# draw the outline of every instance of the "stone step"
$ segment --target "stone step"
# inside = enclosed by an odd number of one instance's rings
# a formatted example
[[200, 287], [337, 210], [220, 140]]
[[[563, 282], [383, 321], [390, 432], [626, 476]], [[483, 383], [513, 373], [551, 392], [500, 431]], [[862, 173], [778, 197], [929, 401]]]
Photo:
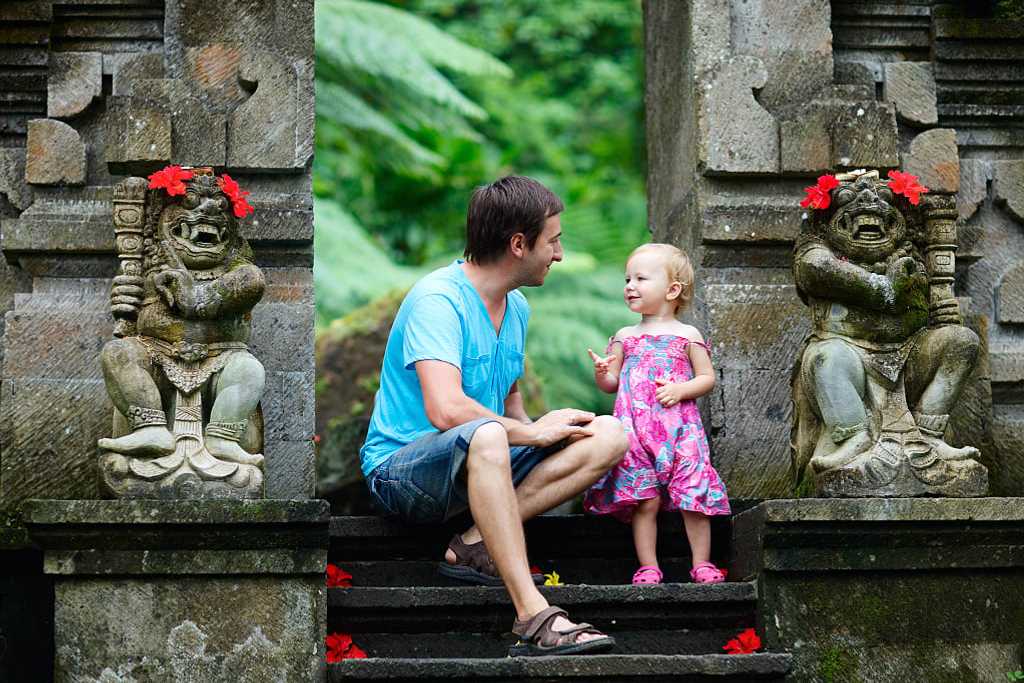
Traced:
[[758, 653], [749, 655], [605, 655], [485, 659], [481, 658], [465, 659], [448, 658], [436, 659], [409, 658], [348, 660], [328, 666], [330, 683], [346, 681], [389, 681], [393, 683], [435, 681], [487, 681], [491, 683], [514, 681], [521, 683], [546, 683], [565, 680], [586, 681], [664, 683], [767, 681], [784, 681], [791, 666], [791, 656], [784, 654]]
[[[353, 636], [354, 642], [372, 657], [389, 658], [501, 658], [506, 656], [509, 648], [518, 639], [509, 632], [511, 614], [504, 623], [505, 632], [474, 632], [462, 631], [439, 633], [376, 633], [360, 632]], [[726, 643], [744, 629], [754, 627], [753, 616], [748, 623], [740, 623], [727, 627], [709, 627], [652, 630], [648, 629], [622, 629], [617, 623], [602, 627], [617, 640], [614, 654], [631, 655], [680, 655], [721, 654]], [[581, 613], [588, 621], [590, 615]]]
[[[541, 591], [550, 603], [564, 608], [575, 618], [609, 631], [649, 631], [719, 629], [735, 632], [754, 625], [757, 596], [756, 584], [752, 582], [727, 582], [718, 585], [677, 584], [637, 587], [631, 585], [597, 586], [579, 584], [541, 587]], [[353, 634], [374, 633], [407, 634], [466, 633], [502, 634], [510, 631], [513, 614], [509, 597], [503, 587], [377, 587], [333, 588], [328, 590], [328, 630]]]
[[[472, 522], [468, 515], [463, 515], [444, 525], [430, 526], [410, 526], [391, 520], [373, 516], [332, 517], [330, 529], [331, 537], [330, 561], [342, 565], [347, 561], [394, 560], [439, 560], [453, 534], [465, 530]], [[525, 526], [530, 562], [538, 565], [541, 560], [556, 561], [565, 558], [635, 559], [631, 527], [611, 518], [577, 514], [573, 515], [543, 515], [528, 521]], [[681, 518], [678, 514], [664, 513], [659, 518], [658, 552], [660, 558], [688, 558], [690, 553]], [[716, 517], [711, 519], [712, 531], [712, 560], [719, 564], [727, 557], [731, 529], [729, 517]]]
[[[351, 574], [353, 585], [363, 587], [435, 586], [440, 587], [461, 587], [467, 584], [440, 574], [438, 570], [439, 558], [428, 560], [387, 560], [353, 561], [329, 557], [330, 561]], [[530, 562], [546, 574], [557, 572], [562, 583], [586, 583], [590, 585], [618, 585], [629, 584], [638, 565], [636, 558], [574, 557], [540, 557], [531, 553]], [[691, 562], [689, 557], [662, 557], [660, 564], [666, 582], [688, 582]]]

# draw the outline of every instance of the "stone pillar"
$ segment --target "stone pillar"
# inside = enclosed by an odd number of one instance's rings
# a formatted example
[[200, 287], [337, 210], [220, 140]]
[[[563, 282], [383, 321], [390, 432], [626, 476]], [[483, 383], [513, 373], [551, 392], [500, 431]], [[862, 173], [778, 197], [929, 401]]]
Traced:
[[152, 680], [185, 683], [236, 683], [240, 681], [323, 681], [327, 590], [324, 579], [328, 543], [329, 507], [325, 501], [71, 501], [37, 500], [25, 504], [25, 519], [33, 539], [45, 551], [44, 571], [55, 580], [54, 636], [55, 646], [54, 681], [64, 683]]
[[996, 681], [1024, 668], [1024, 561], [1018, 547], [1024, 528], [1024, 509], [1019, 498], [977, 498], [973, 499], [828, 500], [816, 499], [767, 501], [735, 516], [729, 581], [757, 580], [759, 614], [758, 632], [763, 634], [765, 650], [793, 654], [793, 670], [788, 679], [796, 682], [843, 681]]
[[[792, 282], [792, 246], [801, 226], [803, 189], [820, 174], [862, 168], [911, 170], [935, 193], [960, 193], [961, 205], [975, 209], [987, 198], [986, 177], [1003, 174], [1003, 194], [993, 185], [995, 206], [1002, 195], [1009, 214], [1021, 193], [1012, 161], [983, 164], [964, 158], [965, 145], [976, 156], [1018, 157], [1022, 142], [1011, 133], [1019, 126], [1018, 78], [1024, 58], [1024, 41], [1012, 41], [1016, 28], [941, 19], [927, 3], [857, 3], [823, 0], [645, 0], [646, 84], [649, 224], [654, 240], [674, 243], [689, 251], [697, 271], [693, 322], [711, 339], [718, 384], [703, 406], [714, 462], [733, 498], [787, 497], [795, 494], [789, 442], [791, 425], [790, 371], [811, 324]], [[982, 358], [949, 422], [956, 441], [977, 445], [993, 477], [994, 493], [1024, 493], [1018, 425], [1017, 408], [1008, 406], [994, 428], [987, 341], [996, 285], [1017, 255], [1020, 229], [992, 238], [979, 228], [959, 231], [965, 246], [957, 255], [957, 288], [967, 324], [982, 338]], [[991, 373], [1019, 379], [1023, 365], [1008, 344], [994, 357]], [[982, 91], [968, 81], [988, 73], [1007, 103], [979, 106]], [[995, 264], [978, 269], [973, 243], [992, 242]], [[1008, 279], [1007, 340], [1013, 327], [1016, 277]], [[1006, 425], [1005, 452], [992, 443], [1002, 424]], [[1018, 390], [1006, 384], [1007, 404], [1019, 405]], [[1000, 240], [1011, 247], [1000, 254], [994, 244]]]

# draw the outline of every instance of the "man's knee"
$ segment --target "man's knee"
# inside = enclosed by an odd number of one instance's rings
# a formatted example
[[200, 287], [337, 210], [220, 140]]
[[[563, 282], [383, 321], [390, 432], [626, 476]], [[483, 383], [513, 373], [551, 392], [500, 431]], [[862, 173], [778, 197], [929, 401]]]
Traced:
[[505, 428], [499, 422], [489, 422], [475, 429], [469, 445], [468, 458], [468, 466], [472, 468], [483, 465], [497, 466], [511, 469], [509, 445]]
[[594, 418], [589, 426], [594, 433], [594, 437], [602, 442], [599, 457], [605, 458], [604, 463], [609, 469], [619, 463], [628, 449], [629, 443], [619, 418], [608, 415], [601, 415]]

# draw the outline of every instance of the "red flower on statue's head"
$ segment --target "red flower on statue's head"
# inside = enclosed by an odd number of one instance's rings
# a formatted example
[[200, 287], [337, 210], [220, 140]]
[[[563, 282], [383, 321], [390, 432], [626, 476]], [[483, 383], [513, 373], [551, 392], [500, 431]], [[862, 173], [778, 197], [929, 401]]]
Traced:
[[820, 209], [825, 209], [829, 207], [831, 202], [831, 198], [830, 191], [839, 186], [839, 182], [834, 175], [828, 174], [819, 177], [815, 186], [809, 186], [804, 188], [806, 196], [800, 205], [805, 208]]
[[225, 173], [218, 178], [218, 185], [222, 191], [231, 201], [234, 215], [238, 218], [242, 218], [255, 211], [245, 198], [250, 193], [241, 189], [237, 182]]
[[148, 189], [165, 189], [169, 196], [175, 196], [184, 195], [187, 190], [183, 181], [193, 179], [193, 174], [191, 170], [184, 169], [178, 165], [170, 165], [148, 176], [149, 182]]
[[352, 575], [334, 564], [328, 563], [326, 572], [327, 576], [327, 587], [342, 587], [346, 588], [352, 586]]
[[326, 645], [327, 649], [326, 658], [328, 663], [336, 663], [346, 659], [366, 658], [367, 654], [352, 641], [351, 635], [340, 633], [333, 633], [326, 636]]
[[912, 205], [918, 205], [920, 200], [920, 195], [929, 191], [927, 187], [920, 185], [918, 177], [912, 174], [893, 170], [888, 171], [889, 182], [888, 186], [893, 193], [901, 195], [907, 198]]
[[748, 628], [738, 634], [736, 638], [730, 639], [723, 648], [727, 654], [752, 654], [762, 647], [761, 640], [753, 628]]

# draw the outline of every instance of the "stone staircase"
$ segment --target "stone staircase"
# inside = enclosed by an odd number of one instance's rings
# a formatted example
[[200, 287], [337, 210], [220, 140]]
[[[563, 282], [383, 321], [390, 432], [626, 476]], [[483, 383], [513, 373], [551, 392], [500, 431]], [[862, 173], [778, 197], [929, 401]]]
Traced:
[[[552, 515], [538, 518], [526, 524], [530, 561], [547, 573], [556, 571], [565, 585], [541, 588], [551, 603], [566, 608], [574, 619], [589, 621], [616, 638], [614, 654], [533, 658], [507, 658], [507, 649], [515, 640], [510, 631], [513, 613], [504, 588], [467, 586], [438, 575], [435, 566], [452, 534], [469, 525], [465, 518], [442, 528], [412, 528], [374, 517], [336, 517], [331, 520], [329, 561], [353, 574], [353, 588], [329, 588], [328, 632], [349, 633], [370, 658], [329, 665], [329, 681], [551, 681], [556, 680], [636, 682], [674, 681], [784, 681], [791, 666], [789, 654], [725, 655], [721, 647], [741, 630], [755, 626], [758, 604], [756, 582], [728, 582], [714, 586], [689, 583], [689, 550], [678, 516], [662, 516], [658, 549], [667, 582], [659, 586], [635, 587], [628, 584], [636, 565], [629, 527], [613, 520], [577, 515]], [[731, 531], [729, 519], [713, 520], [713, 560], [724, 566]]]

